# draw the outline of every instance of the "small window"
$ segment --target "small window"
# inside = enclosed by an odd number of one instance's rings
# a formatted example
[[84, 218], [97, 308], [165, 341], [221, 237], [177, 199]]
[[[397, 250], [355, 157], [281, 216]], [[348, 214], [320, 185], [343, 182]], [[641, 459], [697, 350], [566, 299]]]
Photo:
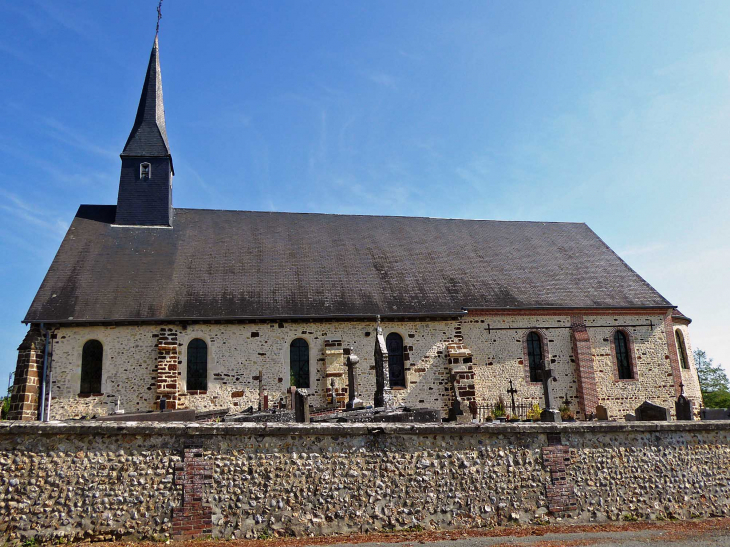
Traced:
[[290, 346], [290, 385], [299, 388], [310, 388], [309, 371], [309, 346], [306, 340], [299, 338], [293, 341]]
[[140, 163], [140, 179], [143, 180], [148, 180], [151, 176], [151, 167], [150, 163]]
[[84, 345], [82, 351], [81, 379], [80, 386], [80, 393], [87, 394], [101, 393], [103, 350], [103, 346], [101, 342], [97, 340], [89, 340]]
[[539, 334], [533, 331], [528, 334], [526, 342], [527, 342], [527, 347], [530, 382], [540, 382], [540, 377], [541, 363], [543, 359], [543, 351], [541, 338]]
[[207, 390], [207, 380], [208, 348], [206, 342], [201, 339], [192, 339], [188, 345], [187, 352], [187, 376], [186, 389], [189, 391], [203, 391]]
[[404, 366], [404, 350], [402, 337], [397, 333], [390, 333], [386, 339], [386, 345], [388, 353], [389, 377], [390, 387], [406, 387], [406, 382]]
[[689, 365], [687, 355], [686, 348], [683, 336], [680, 330], [678, 328], [675, 332], [676, 344], [681, 367], [683, 369], [689, 369]]
[[633, 379], [627, 335], [621, 331], [616, 331], [614, 338], [614, 343], [619, 379]]

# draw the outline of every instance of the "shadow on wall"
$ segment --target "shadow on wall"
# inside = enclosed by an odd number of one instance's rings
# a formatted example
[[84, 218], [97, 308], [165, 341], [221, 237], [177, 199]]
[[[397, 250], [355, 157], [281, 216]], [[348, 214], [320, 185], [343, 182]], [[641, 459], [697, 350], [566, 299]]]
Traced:
[[[416, 374], [417, 382], [409, 391], [403, 401], [404, 405], [412, 407], [426, 407], [438, 409], [446, 416], [453, 398], [453, 392], [450, 379], [450, 373], [446, 356], [446, 342], [442, 342], [433, 346], [421, 360], [415, 365], [411, 365], [411, 378]], [[414, 372], [414, 370], [423, 370], [423, 372]]]

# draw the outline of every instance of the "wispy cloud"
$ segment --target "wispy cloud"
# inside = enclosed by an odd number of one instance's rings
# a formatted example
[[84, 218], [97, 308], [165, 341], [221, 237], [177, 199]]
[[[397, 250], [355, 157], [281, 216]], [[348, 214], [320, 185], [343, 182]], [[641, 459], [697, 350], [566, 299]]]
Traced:
[[41, 117], [40, 119], [44, 125], [48, 128], [47, 135], [60, 142], [87, 152], [109, 159], [116, 159], [119, 152], [110, 146], [105, 147], [97, 144], [87, 139], [81, 131], [69, 127], [55, 119], [47, 117]]
[[361, 73], [365, 78], [378, 85], [384, 87], [394, 90], [398, 90], [398, 80], [393, 76], [387, 73], [380, 71], [362, 71]]
[[51, 161], [39, 156], [31, 154], [22, 149], [0, 142], [0, 151], [14, 157], [28, 165], [41, 170], [49, 174], [57, 182], [88, 186], [101, 183], [109, 184], [111, 180], [110, 171], [91, 170], [88, 166], [81, 166], [77, 164], [72, 164], [65, 170], [60, 167], [58, 162]]
[[0, 209], [11, 216], [57, 235], [64, 235], [68, 228], [68, 223], [56, 218], [55, 220], [50, 213], [23, 200], [18, 196], [0, 188], [0, 195], [11, 204], [0, 203]]
[[402, 49], [400, 49], [396, 52], [401, 56], [408, 59], [417, 61], [421, 61], [425, 58], [421, 55], [415, 54], [411, 52], [408, 52]]
[[12, 57], [26, 65], [29, 66], [50, 79], [55, 79], [57, 75], [52, 72], [21, 50], [12, 47], [0, 42], [0, 51]]
[[654, 254], [665, 249], [668, 245], [665, 243], [658, 242], [656, 243], [651, 243], [644, 245], [627, 247], [618, 251], [619, 256], [624, 257], [646, 255]]

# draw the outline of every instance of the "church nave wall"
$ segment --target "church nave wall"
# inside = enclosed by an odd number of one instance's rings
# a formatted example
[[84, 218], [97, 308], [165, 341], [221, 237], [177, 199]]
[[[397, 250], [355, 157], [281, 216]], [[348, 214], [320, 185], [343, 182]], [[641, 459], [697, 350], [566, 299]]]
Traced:
[[[366, 404], [372, 404], [375, 388], [374, 358], [375, 324], [370, 321], [335, 321], [303, 322], [284, 321], [267, 323], [62, 327], [55, 330], [52, 369], [52, 420], [112, 413], [119, 397], [121, 408], [128, 413], [155, 409], [159, 337], [176, 346], [171, 368], [177, 369], [178, 408], [243, 410], [259, 403], [259, 374], [270, 405], [276, 404], [290, 386], [290, 345], [297, 337], [305, 340], [309, 349], [309, 390], [312, 404], [321, 408], [329, 403], [331, 381], [335, 381], [341, 402], [345, 401], [347, 383], [342, 350], [350, 346], [361, 361], [357, 368], [357, 392]], [[445, 417], [453, 397], [446, 348], [447, 342], [460, 341], [471, 350], [476, 398], [479, 405], [494, 403], [500, 395], [508, 405], [509, 379], [517, 390], [517, 402], [543, 405], [543, 384], [529, 381], [526, 335], [532, 331], [540, 333], [544, 354], [557, 379], [549, 385], [556, 406], [567, 400], [577, 419], [583, 419], [572, 341], [571, 316], [490, 315], [466, 317], [460, 320], [382, 321], [384, 337], [395, 331], [404, 339], [405, 387], [392, 390], [395, 403], [441, 409]], [[598, 403], [607, 407], [610, 418], [621, 418], [647, 399], [674, 410], [675, 388], [662, 316], [595, 315], [583, 318], [590, 340]], [[99, 340], [103, 346], [101, 392], [80, 396], [82, 349], [88, 340]], [[636, 380], [617, 380], [611, 339], [619, 324], [629, 336], [637, 373]], [[207, 351], [207, 390], [188, 390], [187, 365], [189, 343], [196, 339], [204, 340]], [[681, 374], [687, 396], [699, 403], [699, 389], [693, 362]], [[681, 326], [690, 356], [691, 350], [686, 326]]]

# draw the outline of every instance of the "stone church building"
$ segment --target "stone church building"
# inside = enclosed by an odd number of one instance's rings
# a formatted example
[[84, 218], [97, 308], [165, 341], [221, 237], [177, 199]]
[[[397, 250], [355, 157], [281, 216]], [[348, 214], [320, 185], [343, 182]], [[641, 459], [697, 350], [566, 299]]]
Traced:
[[168, 408], [241, 410], [259, 404], [261, 388], [273, 405], [293, 386], [308, 390], [314, 408], [344, 403], [348, 390], [343, 358], [349, 348], [361, 358], [357, 370], [357, 396], [372, 405], [375, 391], [376, 319], [379, 315], [388, 358], [386, 383], [396, 404], [441, 409], [445, 415], [455, 396], [484, 405], [494, 403], [513, 382], [520, 403], [542, 403], [544, 390], [536, 375], [543, 359], [556, 375], [549, 388], [555, 400], [568, 403], [578, 419], [584, 419], [602, 405], [611, 418], [621, 418], [647, 399], [672, 410], [682, 390], [698, 407], [700, 391], [688, 333], [689, 319], [638, 275], [585, 224], [210, 210], [174, 208], [172, 198], [173, 162], [165, 126], [158, 43], [155, 39], [133, 128], [123, 150], [117, 205], [81, 205], [24, 320], [30, 328], [20, 347], [9, 417], [22, 420], [59, 419], [109, 414], [119, 406], [127, 412], [155, 410], [164, 396]]

